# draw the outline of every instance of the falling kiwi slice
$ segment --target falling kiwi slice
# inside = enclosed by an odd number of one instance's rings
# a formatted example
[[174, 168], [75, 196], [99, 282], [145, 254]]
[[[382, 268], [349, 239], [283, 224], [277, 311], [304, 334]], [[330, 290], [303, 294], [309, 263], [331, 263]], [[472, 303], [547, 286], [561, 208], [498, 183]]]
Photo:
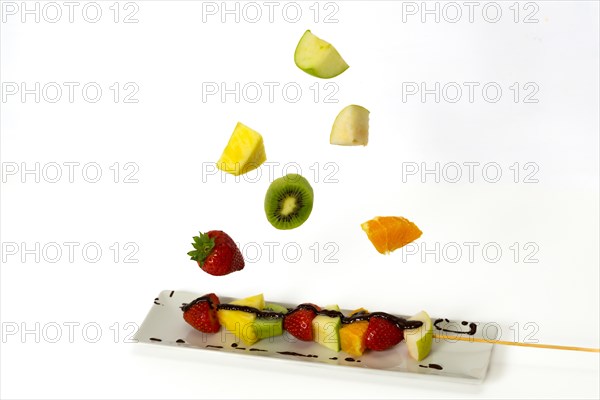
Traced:
[[277, 179], [271, 183], [265, 197], [265, 210], [268, 221], [276, 228], [282, 230], [294, 229], [303, 224], [309, 218], [313, 205], [313, 190], [308, 181], [300, 175], [296, 174], [289, 174], [285, 176]]

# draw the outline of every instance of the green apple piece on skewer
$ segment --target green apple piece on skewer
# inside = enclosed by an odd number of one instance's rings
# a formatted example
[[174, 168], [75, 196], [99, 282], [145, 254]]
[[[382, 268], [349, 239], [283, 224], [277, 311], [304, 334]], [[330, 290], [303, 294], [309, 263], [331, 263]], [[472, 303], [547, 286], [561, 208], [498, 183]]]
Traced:
[[423, 322], [422, 326], [418, 328], [405, 330], [404, 333], [408, 351], [410, 356], [416, 360], [420, 361], [427, 357], [430, 353], [433, 339], [433, 325], [429, 316], [424, 310], [409, 319], [410, 320]]
[[339, 75], [349, 68], [348, 64], [344, 60], [335, 48], [329, 43], [319, 38], [307, 30], [300, 40], [296, 48], [294, 56], [295, 63], [300, 69], [309, 74], [316, 77], [326, 79], [332, 78]]
[[330, 143], [335, 145], [352, 146], [356, 146], [360, 145], [365, 146], [368, 144], [369, 129], [369, 116], [370, 112], [364, 107], [357, 105], [349, 105], [342, 110], [335, 119], [330, 136]]
[[[342, 325], [340, 317], [330, 317], [326, 315], [318, 315], [312, 320], [313, 340], [318, 343], [336, 352], [341, 351], [341, 344], [339, 331]], [[337, 311], [341, 311], [337, 305], [330, 305], [323, 308], [324, 310]]]

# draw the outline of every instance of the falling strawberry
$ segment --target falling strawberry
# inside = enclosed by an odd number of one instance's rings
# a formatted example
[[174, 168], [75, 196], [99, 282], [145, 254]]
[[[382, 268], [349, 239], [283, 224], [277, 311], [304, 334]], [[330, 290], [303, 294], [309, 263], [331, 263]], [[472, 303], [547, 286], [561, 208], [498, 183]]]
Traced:
[[192, 243], [194, 250], [187, 253], [191, 258], [197, 262], [201, 269], [210, 274], [216, 276], [222, 276], [243, 269], [245, 265], [243, 257], [239, 249], [230, 236], [222, 231], [209, 231], [209, 232], [193, 237], [194, 243]]
[[[311, 308], [300, 308], [285, 316], [283, 323], [283, 328], [292, 335], [298, 339], [304, 341], [313, 341], [312, 321], [317, 315], [315, 311]], [[317, 311], [319, 308], [311, 304]]]
[[200, 297], [182, 307], [184, 320], [197, 330], [206, 333], [215, 333], [219, 331], [220, 325], [217, 315], [217, 307], [219, 303], [219, 298], [213, 293], [211, 293]]
[[386, 350], [400, 343], [403, 339], [403, 330], [401, 329], [393, 323], [384, 318], [378, 317], [372, 317], [370, 320], [365, 337], [366, 347], [371, 350], [380, 351]]

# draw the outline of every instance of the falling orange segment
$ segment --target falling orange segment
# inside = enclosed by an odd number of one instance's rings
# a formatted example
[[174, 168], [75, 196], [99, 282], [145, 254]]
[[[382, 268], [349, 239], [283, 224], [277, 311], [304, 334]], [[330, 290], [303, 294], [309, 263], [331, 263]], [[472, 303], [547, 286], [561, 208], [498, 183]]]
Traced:
[[387, 240], [387, 231], [384, 226], [380, 224], [380, 222], [375, 219], [362, 223], [361, 227], [367, 234], [369, 239], [373, 244], [379, 253], [383, 254], [388, 253]]
[[360, 225], [378, 252], [382, 254], [387, 254], [412, 242], [420, 237], [422, 233], [416, 225], [404, 217], [399, 217], [390, 216], [386, 217], [377, 217]]

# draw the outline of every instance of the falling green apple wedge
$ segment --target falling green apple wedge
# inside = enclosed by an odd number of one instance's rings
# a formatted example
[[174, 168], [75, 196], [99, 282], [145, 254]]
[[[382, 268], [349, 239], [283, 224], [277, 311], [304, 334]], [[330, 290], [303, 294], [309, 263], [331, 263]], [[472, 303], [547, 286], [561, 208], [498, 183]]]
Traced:
[[353, 146], [365, 146], [368, 144], [369, 128], [369, 116], [370, 112], [364, 107], [357, 105], [351, 105], [346, 107], [339, 113], [334, 122], [330, 136], [330, 143], [334, 145]]
[[300, 40], [296, 48], [294, 56], [295, 63], [300, 69], [309, 74], [316, 77], [326, 79], [332, 78], [339, 75], [349, 68], [348, 64], [344, 60], [335, 48], [329, 43], [312, 34], [310, 30], [307, 30]]
[[416, 360], [420, 361], [427, 357], [431, 350], [433, 338], [433, 326], [430, 317], [424, 310], [409, 319], [410, 320], [424, 322], [421, 327], [404, 331], [405, 338], [409, 355]]

